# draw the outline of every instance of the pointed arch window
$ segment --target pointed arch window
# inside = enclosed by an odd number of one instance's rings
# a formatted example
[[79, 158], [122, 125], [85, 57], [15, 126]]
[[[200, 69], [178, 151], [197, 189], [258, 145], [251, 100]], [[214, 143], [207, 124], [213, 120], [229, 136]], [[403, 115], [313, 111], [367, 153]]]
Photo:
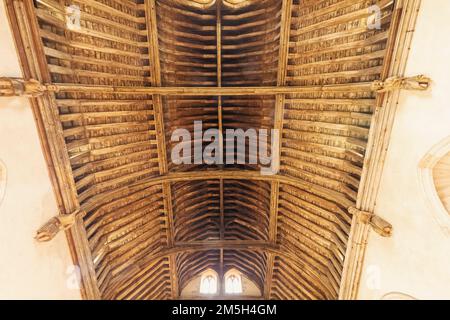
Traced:
[[225, 293], [228, 294], [240, 294], [243, 292], [242, 287], [242, 280], [241, 275], [237, 272], [233, 270], [229, 272], [228, 272], [225, 277]]
[[202, 275], [200, 286], [200, 292], [201, 294], [205, 294], [212, 295], [217, 293], [217, 286], [218, 288], [217, 281], [217, 276], [218, 275], [213, 272], [206, 272], [206, 273]]

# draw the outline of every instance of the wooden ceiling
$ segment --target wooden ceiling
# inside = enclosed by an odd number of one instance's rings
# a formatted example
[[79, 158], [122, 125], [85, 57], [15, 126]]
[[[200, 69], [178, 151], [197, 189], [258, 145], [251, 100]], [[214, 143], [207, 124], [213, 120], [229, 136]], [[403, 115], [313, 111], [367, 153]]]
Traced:
[[[76, 84], [75, 89], [55, 93], [51, 103], [55, 104], [70, 168], [62, 168], [70, 173], [76, 190], [74, 199], [85, 213], [82, 226], [88, 248], [87, 259], [99, 297], [106, 299], [177, 299], [182, 289], [203, 271], [212, 268], [222, 275], [231, 268], [237, 269], [257, 285], [266, 299], [337, 299], [352, 218], [347, 208], [355, 206], [372, 118], [377, 102], [375, 93], [365, 84], [384, 78], [394, 0], [136, 0], [39, 0], [34, 2], [7, 0], [8, 6], [18, 12], [25, 10], [31, 15], [30, 34], [36, 35], [36, 49], [30, 54], [38, 57], [43, 74], [39, 77], [48, 83]], [[277, 129], [281, 130], [280, 173], [273, 176], [261, 176], [257, 165], [175, 165], [170, 161], [171, 133], [178, 128], [193, 130], [194, 120], [202, 120], [204, 128]], [[151, 94], [132, 88], [153, 87], [282, 87], [287, 86], [304, 87], [296, 93], [278, 93], [269, 89], [260, 94], [196, 94]], [[81, 29], [67, 29], [64, 7], [76, 4], [81, 10]], [[369, 6], [375, 4], [381, 8], [381, 29], [368, 29]], [[115, 90], [87, 90], [91, 86], [131, 87], [126, 93]], [[17, 20], [18, 29], [25, 30], [28, 22]]]

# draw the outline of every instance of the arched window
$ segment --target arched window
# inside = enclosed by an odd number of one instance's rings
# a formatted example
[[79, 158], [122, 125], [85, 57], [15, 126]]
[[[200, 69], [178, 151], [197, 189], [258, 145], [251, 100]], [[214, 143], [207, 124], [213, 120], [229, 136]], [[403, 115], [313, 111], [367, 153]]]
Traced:
[[200, 293], [203, 294], [216, 294], [217, 292], [217, 275], [213, 272], [207, 272], [202, 275], [201, 279], [200, 288]]
[[228, 272], [225, 277], [225, 293], [228, 294], [241, 294], [243, 290], [242, 289], [242, 283], [241, 276], [237, 271], [231, 270], [233, 271]]

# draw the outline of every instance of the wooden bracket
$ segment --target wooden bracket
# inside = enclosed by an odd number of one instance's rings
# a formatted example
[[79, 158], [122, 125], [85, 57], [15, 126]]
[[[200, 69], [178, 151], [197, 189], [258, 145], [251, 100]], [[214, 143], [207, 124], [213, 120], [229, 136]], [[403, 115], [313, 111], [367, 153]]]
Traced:
[[34, 79], [27, 80], [20, 78], [0, 77], [0, 97], [11, 97], [15, 96], [36, 97], [40, 96], [47, 92], [58, 92], [58, 86], [49, 84], [43, 84], [38, 81]]
[[350, 214], [355, 215], [360, 223], [367, 224], [371, 226], [373, 230], [383, 237], [391, 237], [392, 235], [393, 227], [390, 223], [378, 216], [372, 213], [363, 211], [353, 207], [350, 207], [348, 210]]
[[36, 80], [26, 80], [18, 78], [12, 78], [0, 77], [0, 97], [24, 96], [35, 97], [41, 95], [48, 89]]
[[407, 77], [401, 77], [397, 76], [388, 78], [384, 81], [374, 81], [372, 84], [372, 90], [378, 93], [389, 92], [389, 91], [400, 90], [425, 91], [429, 88], [431, 83], [431, 79], [423, 75], [417, 75], [419, 76]]
[[52, 240], [58, 233], [58, 232], [62, 230], [66, 230], [72, 227], [75, 223], [77, 218], [83, 216], [84, 212], [79, 210], [70, 214], [57, 216], [52, 218], [39, 229], [36, 234], [35, 239], [39, 242], [48, 242]]

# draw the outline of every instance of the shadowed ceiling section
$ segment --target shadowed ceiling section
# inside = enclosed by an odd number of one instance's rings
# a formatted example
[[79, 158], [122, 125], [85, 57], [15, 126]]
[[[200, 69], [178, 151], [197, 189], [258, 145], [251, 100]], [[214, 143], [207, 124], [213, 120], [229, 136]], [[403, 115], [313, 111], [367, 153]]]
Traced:
[[[183, 288], [205, 270], [214, 269], [221, 277], [228, 269], [236, 269], [256, 284], [266, 299], [337, 299], [352, 218], [347, 209], [355, 206], [372, 118], [377, 102], [375, 94], [357, 84], [383, 78], [394, 0], [292, 0], [283, 2], [278, 0], [147, 0], [143, 1], [95, 0], [38, 0], [34, 9], [40, 49], [47, 62], [44, 69], [52, 83], [141, 87], [160, 86], [172, 87], [301, 86], [306, 89], [299, 94], [234, 96], [159, 96], [140, 93], [130, 94], [113, 91], [97, 93], [86, 90], [55, 94], [53, 98], [59, 114], [61, 130], [71, 167], [58, 169], [71, 171], [77, 190], [77, 198], [83, 211], [86, 236], [101, 297], [107, 299], [176, 299]], [[248, 164], [250, 148], [247, 142], [246, 164], [208, 165], [194, 162], [194, 146], [189, 144], [191, 164], [176, 165], [171, 161], [172, 135], [176, 129], [186, 129], [194, 139], [194, 121], [202, 121], [204, 129], [281, 129], [280, 174], [270, 177], [257, 176], [260, 164]], [[66, 26], [65, 8], [73, 3], [81, 9], [81, 28], [71, 29]], [[381, 8], [381, 29], [368, 29], [369, 6], [375, 4]], [[236, 153], [235, 146], [227, 149], [225, 140], [224, 155]], [[236, 172], [235, 176], [223, 178], [229, 172]]]
[[202, 10], [189, 5], [179, 5], [170, 0], [157, 0], [158, 35], [162, 80], [163, 85], [170, 86], [217, 86], [217, 56], [216, 11], [212, 6], [210, 9]]
[[224, 205], [225, 211], [224, 218], [225, 239], [240, 240], [268, 240], [269, 217], [270, 205], [270, 183], [259, 181], [229, 180], [224, 180]]
[[276, 85], [277, 80], [280, 37], [281, 13], [281, 1], [265, 0], [260, 1], [253, 1], [251, 5], [245, 6], [239, 9], [235, 9], [224, 7], [222, 14], [222, 80], [224, 86], [249, 86]]
[[173, 184], [172, 189], [172, 196], [174, 217], [175, 241], [189, 241], [218, 240], [220, 236], [220, 182], [217, 180], [204, 180], [206, 181], [183, 182]]

